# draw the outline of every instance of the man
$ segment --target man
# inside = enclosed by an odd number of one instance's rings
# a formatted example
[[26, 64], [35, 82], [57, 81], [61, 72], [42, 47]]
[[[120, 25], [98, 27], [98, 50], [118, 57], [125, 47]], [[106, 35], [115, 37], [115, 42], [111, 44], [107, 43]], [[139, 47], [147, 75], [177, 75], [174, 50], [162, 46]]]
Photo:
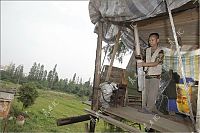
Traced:
[[157, 97], [160, 84], [160, 80], [162, 71], [162, 66], [164, 55], [164, 53], [159, 46], [159, 34], [157, 33], [151, 33], [149, 36], [149, 42], [150, 48], [149, 46], [146, 50], [146, 61], [137, 64], [138, 67], [145, 67], [146, 76], [145, 77], [145, 87], [144, 94], [145, 100], [144, 102], [145, 104], [143, 108], [143, 111], [152, 112], [157, 111], [155, 104]]

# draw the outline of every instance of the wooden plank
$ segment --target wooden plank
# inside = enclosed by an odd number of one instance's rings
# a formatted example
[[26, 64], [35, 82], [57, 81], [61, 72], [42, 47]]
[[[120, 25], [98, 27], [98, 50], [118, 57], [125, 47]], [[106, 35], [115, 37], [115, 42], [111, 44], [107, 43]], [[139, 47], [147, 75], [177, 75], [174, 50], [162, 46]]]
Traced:
[[139, 112], [138, 111], [138, 110], [128, 106], [126, 107], [110, 108], [105, 110], [105, 112], [118, 116], [125, 119], [139, 123], [144, 124], [148, 127], [150, 127], [158, 131], [165, 132], [189, 132], [193, 131], [192, 127], [190, 123], [185, 124], [176, 122], [171, 120], [169, 120], [160, 116], [155, 114], [156, 115], [150, 114], [146, 114]]
[[16, 94], [17, 90], [14, 88], [15, 89], [11, 88], [7, 89], [3, 88], [0, 88], [0, 92], [5, 92], [9, 93]]
[[[174, 14], [174, 17], [175, 25], [177, 28], [177, 32], [181, 32], [181, 38], [183, 45], [184, 46], [190, 45], [193, 46], [193, 49], [197, 49], [200, 44], [199, 41], [200, 34], [199, 29], [199, 7], [198, 7]], [[160, 42], [161, 46], [165, 46], [170, 47], [168, 39], [169, 38], [174, 41], [172, 33], [170, 27], [169, 17], [167, 15], [165, 16], [164, 16], [153, 18], [148, 21], [141, 21], [136, 24], [138, 24], [138, 28], [140, 32], [140, 35], [146, 40], [148, 40], [148, 37], [150, 33], [154, 32], [158, 32], [160, 35]], [[182, 47], [182, 50], [187, 50], [188, 49], [184, 47], [184, 49]]]
[[[174, 17], [174, 22], [177, 24], [187, 23], [194, 20], [198, 20], [199, 19], [198, 17], [199, 13], [198, 9], [200, 8], [195, 8], [191, 9], [181, 12], [174, 14], [173, 13]], [[143, 29], [147, 29], [149, 28], [151, 29], [157, 27], [162, 27], [167, 24], [168, 25], [169, 25], [171, 24], [167, 21], [170, 21], [167, 19], [169, 19], [167, 15], [163, 16], [152, 18], [148, 21], [144, 20], [137, 22], [139, 28], [140, 26], [142, 30]]]
[[11, 105], [11, 101], [0, 101], [0, 119], [1, 119], [5, 118], [3, 119], [7, 118], [8, 114], [9, 114]]
[[141, 131], [133, 127], [121, 122], [114, 119], [108, 116], [106, 116], [102, 114], [95, 112], [91, 110], [85, 109], [86, 112], [89, 113], [94, 116], [98, 118], [98, 117], [109, 123], [121, 128], [127, 131], [132, 132], [141, 132]]
[[12, 93], [4, 92], [0, 92], [0, 99], [10, 101], [13, 99], [14, 99], [14, 94]]
[[99, 22], [98, 25], [98, 36], [97, 43], [96, 56], [95, 65], [94, 80], [93, 85], [92, 104], [91, 109], [96, 111], [97, 109], [98, 111], [98, 90], [100, 82], [100, 78], [101, 66], [101, 58], [102, 42], [103, 26], [102, 22]]

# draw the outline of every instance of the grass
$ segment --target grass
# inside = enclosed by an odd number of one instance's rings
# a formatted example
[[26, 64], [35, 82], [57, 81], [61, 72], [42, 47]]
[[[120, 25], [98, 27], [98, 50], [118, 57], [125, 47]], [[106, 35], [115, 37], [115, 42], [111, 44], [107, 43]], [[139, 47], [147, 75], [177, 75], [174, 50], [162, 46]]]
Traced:
[[17, 88], [21, 87], [20, 86], [19, 84], [15, 84], [7, 81], [0, 80], [0, 90], [1, 88], [4, 89]]
[[[24, 110], [23, 112], [27, 112], [27, 113], [30, 118], [27, 118], [23, 127], [19, 127], [15, 122], [15, 118], [13, 116], [13, 119], [8, 121], [7, 131], [10, 132], [85, 132], [85, 127], [84, 123], [90, 122], [88, 121], [69, 125], [61, 126], [57, 126], [55, 121], [59, 118], [63, 118], [81, 115], [86, 114], [84, 111], [85, 108], [90, 108], [89, 106], [82, 104], [80, 98], [74, 95], [58, 92], [48, 91], [38, 90], [39, 92], [39, 96], [36, 101], [34, 105]], [[12, 105], [14, 108], [16, 113], [16, 110], [21, 110], [22, 106], [23, 105], [16, 100], [18, 99], [15, 99]], [[98, 132], [102, 131], [104, 126], [102, 121], [101, 121], [97, 124], [96, 131]], [[11, 110], [11, 114], [12, 116], [14, 111], [12, 108]], [[1, 131], [2, 130], [2, 126], [0, 123], [1, 127]], [[47, 112], [49, 112], [49, 116], [48, 114]]]
[[[38, 90], [40, 96], [36, 99], [35, 104], [28, 108], [23, 110], [23, 112], [27, 112], [27, 113], [30, 118], [27, 118], [23, 127], [19, 127], [16, 123], [16, 119], [14, 116], [17, 112], [21, 112], [22, 107], [22, 103], [18, 102], [16, 98], [16, 96], [12, 104], [12, 107], [10, 112], [13, 119], [9, 120], [8, 121], [7, 131], [10, 132], [70, 132], [68, 133], [75, 132], [85, 132], [85, 123], [89, 123], [89, 121], [81, 122], [79, 123], [62, 126], [57, 126], [56, 124], [56, 120], [60, 118], [64, 118], [81, 115], [86, 114], [84, 111], [85, 108], [90, 108], [90, 107], [84, 104], [82, 104], [82, 100], [87, 99], [85, 98], [81, 98], [74, 95], [69, 94], [60, 92], [45, 90]], [[114, 129], [113, 125], [111, 127], [100, 119], [100, 120], [96, 125], [96, 132], [114, 132], [110, 129]], [[4, 88], [15, 88], [20, 86], [7, 82], [1, 81], [0, 83], [1, 87], [3, 84]], [[3, 128], [2, 120], [0, 120], [0, 132], [2, 132]]]

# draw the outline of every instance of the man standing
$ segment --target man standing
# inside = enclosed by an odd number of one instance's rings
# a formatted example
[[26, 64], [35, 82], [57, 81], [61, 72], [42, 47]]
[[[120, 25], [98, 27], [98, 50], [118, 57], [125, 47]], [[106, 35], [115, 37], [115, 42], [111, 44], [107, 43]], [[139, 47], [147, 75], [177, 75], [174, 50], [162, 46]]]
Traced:
[[162, 66], [164, 55], [164, 53], [158, 45], [159, 41], [159, 34], [157, 33], [151, 33], [149, 36], [149, 44], [151, 46], [147, 48], [145, 56], [146, 56], [146, 60], [145, 62], [137, 63], [138, 67], [145, 67], [146, 76], [145, 77], [145, 91], [144, 89], [145, 102], [144, 100], [145, 106], [143, 107], [143, 111], [152, 112], [154, 112], [156, 109], [155, 103], [157, 98], [159, 88], [160, 84], [160, 80], [162, 71]]

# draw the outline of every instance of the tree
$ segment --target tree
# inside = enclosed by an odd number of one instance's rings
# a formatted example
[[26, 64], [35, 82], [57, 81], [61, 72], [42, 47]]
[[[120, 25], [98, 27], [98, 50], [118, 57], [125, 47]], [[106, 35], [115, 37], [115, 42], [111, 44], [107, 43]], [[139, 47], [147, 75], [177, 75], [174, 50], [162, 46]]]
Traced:
[[74, 73], [73, 77], [72, 82], [75, 83], [76, 77], [76, 73]]
[[6, 73], [7, 71], [11, 78], [12, 77], [13, 77], [15, 69], [15, 64], [11, 63], [10, 63], [7, 68], [6, 71]]
[[24, 67], [25, 66], [21, 65], [19, 73], [19, 76], [18, 83], [20, 82], [20, 78], [21, 80], [24, 76], [23, 71]]
[[38, 79], [40, 82], [43, 78], [44, 72], [44, 65], [41, 65], [38, 77]]
[[19, 89], [19, 95], [18, 100], [23, 103], [23, 107], [22, 109], [26, 108], [34, 104], [35, 101], [38, 96], [38, 93], [36, 89], [37, 89], [36, 85], [33, 83], [25, 83], [27, 84], [23, 84]]
[[22, 80], [23, 76], [23, 65], [19, 65], [15, 70], [13, 77], [13, 80], [12, 81], [16, 83], [17, 83], [21, 82], [19, 81]]
[[54, 84], [58, 83], [59, 79], [57, 71], [54, 76], [53, 83], [52, 87], [53, 85], [54, 87]]
[[48, 82], [49, 80], [49, 87], [52, 88], [53, 88], [54, 84], [58, 82], [59, 78], [58, 77], [58, 73], [56, 71], [57, 63], [54, 67], [53, 72], [52, 69], [50, 74], [52, 74], [48, 76], [50, 76]]
[[57, 71], [54, 78], [54, 82], [58, 82], [59, 80], [59, 79]]
[[[131, 53], [131, 49], [130, 51], [123, 43], [122, 40], [119, 40], [118, 48], [116, 54], [115, 58], [120, 62], [118, 63], [122, 63], [123, 61], [123, 57], [128, 54]], [[110, 60], [114, 49], [114, 45], [110, 46], [109, 44], [105, 50], [104, 48], [105, 54], [107, 51], [108, 50], [107, 58], [109, 62]]]
[[45, 70], [43, 74], [43, 76], [42, 80], [45, 81], [46, 81], [47, 74], [47, 70]]
[[53, 78], [53, 72], [54, 71], [50, 70], [47, 77], [48, 85], [50, 88], [51, 86], [51, 85]]
[[40, 68], [40, 63], [39, 63], [36, 68], [35, 75], [35, 80], [39, 80], [40, 69], [41, 67]]
[[28, 77], [29, 80], [35, 80], [35, 76], [37, 69], [37, 63], [35, 61], [34, 63], [30, 70]]
[[0, 70], [0, 79], [3, 80], [9, 80], [10, 82], [11, 78], [8, 72], [3, 70]]

